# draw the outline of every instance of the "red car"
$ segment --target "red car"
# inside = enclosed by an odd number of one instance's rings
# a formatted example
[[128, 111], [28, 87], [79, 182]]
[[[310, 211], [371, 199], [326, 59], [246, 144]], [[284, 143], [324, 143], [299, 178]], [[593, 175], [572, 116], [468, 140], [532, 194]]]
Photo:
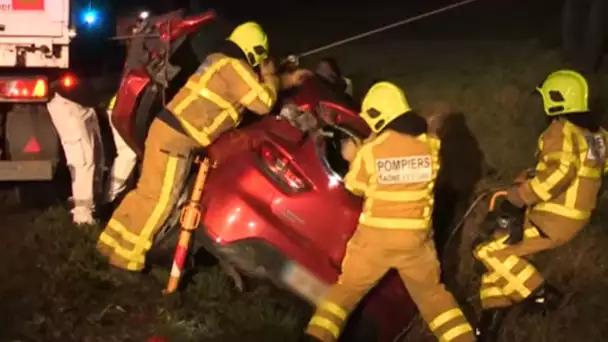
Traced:
[[[300, 121], [288, 120], [281, 116], [256, 117], [236, 130], [225, 134], [210, 147], [209, 156], [217, 166], [209, 171], [203, 199], [204, 216], [195, 236], [196, 243], [242, 274], [271, 280], [277, 285], [290, 290], [312, 304], [337, 280], [347, 241], [356, 227], [363, 201], [344, 189], [342, 178], [348, 169], [348, 164], [340, 155], [341, 140], [347, 136], [366, 137], [370, 131], [357, 114], [357, 108], [347, 96], [334, 90], [321, 77], [314, 77], [285, 98], [279, 106], [285, 112], [300, 112]], [[113, 117], [115, 126], [128, 143], [141, 154], [148, 124], [161, 107], [161, 83], [167, 85], [168, 99], [197, 67], [205, 56], [194, 51], [192, 41], [209, 32], [224, 32], [223, 26], [211, 11], [185, 20], [178, 11], [161, 18], [152, 18], [139, 29], [147, 36], [133, 40]], [[415, 307], [397, 275], [391, 273], [364, 300], [352, 316], [342, 341], [393, 341], [406, 331], [415, 313]], [[176, 233], [177, 211], [171, 223], [157, 235], [156, 244], [173, 248], [176, 244], [166, 244]]]

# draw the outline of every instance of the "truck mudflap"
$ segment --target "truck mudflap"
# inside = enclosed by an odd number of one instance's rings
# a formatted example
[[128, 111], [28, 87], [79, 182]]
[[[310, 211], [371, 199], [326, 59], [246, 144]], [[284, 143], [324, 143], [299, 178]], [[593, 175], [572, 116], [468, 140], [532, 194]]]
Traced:
[[50, 160], [38, 160], [36, 161], [0, 161], [0, 181], [49, 181], [53, 179], [57, 163]]

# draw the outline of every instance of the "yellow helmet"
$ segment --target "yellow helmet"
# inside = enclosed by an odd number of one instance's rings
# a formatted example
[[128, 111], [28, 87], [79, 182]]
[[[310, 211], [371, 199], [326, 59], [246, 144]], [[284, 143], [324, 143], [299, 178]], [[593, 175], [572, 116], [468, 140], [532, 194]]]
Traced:
[[236, 27], [231, 34], [228, 39], [236, 44], [245, 54], [249, 63], [253, 68], [259, 65], [261, 61], [268, 57], [268, 53], [269, 49], [268, 40], [266, 33], [258, 23], [250, 21], [251, 22], [246, 22]]
[[361, 115], [363, 119], [369, 126], [374, 133], [378, 133], [392, 121], [401, 115], [412, 111], [404, 93], [399, 87], [392, 83], [384, 81], [375, 84], [369, 89], [362, 102]]
[[545, 113], [549, 116], [554, 116], [573, 113], [584, 113], [589, 111], [589, 88], [586, 78], [577, 72], [570, 70], [559, 70], [550, 74], [541, 85], [536, 90], [541, 94]]

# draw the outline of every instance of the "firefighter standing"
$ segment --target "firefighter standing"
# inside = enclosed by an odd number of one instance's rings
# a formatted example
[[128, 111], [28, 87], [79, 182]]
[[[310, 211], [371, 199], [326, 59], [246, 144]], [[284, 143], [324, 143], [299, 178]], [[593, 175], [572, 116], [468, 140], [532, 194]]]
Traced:
[[[597, 203], [597, 199], [602, 183], [602, 177], [608, 170], [606, 145], [608, 140], [608, 134], [600, 125], [599, 115], [589, 109], [589, 85], [582, 75], [570, 70], [561, 70], [550, 74], [538, 90], [542, 97], [545, 113], [553, 120], [538, 141], [538, 160], [535, 175], [509, 190], [507, 198], [500, 207], [500, 211], [512, 216], [523, 215], [524, 206], [528, 209], [517, 232], [513, 231], [507, 236], [506, 232], [496, 234], [494, 240], [480, 244], [474, 251], [475, 257], [483, 263], [487, 271], [483, 276], [480, 294], [484, 311], [480, 323], [482, 341], [494, 341], [507, 307], [519, 302], [526, 302], [539, 309], [555, 309], [562, 299], [559, 291], [547, 284], [541, 275], [526, 258], [543, 250], [552, 249], [567, 243], [588, 223]], [[521, 241], [513, 241], [515, 236], [522, 236]]]
[[[181, 194], [192, 163], [193, 151], [198, 148], [208, 146], [222, 134], [238, 125], [245, 110], [248, 109], [260, 115], [268, 114], [275, 103], [280, 85], [287, 87], [297, 84], [306, 72], [300, 70], [280, 78], [276, 75], [274, 64], [268, 58], [268, 44], [267, 35], [257, 23], [247, 22], [236, 27], [219, 51], [210, 54], [197, 70], [152, 123], [146, 141], [141, 175], [135, 189], [128, 193], [116, 210], [99, 238], [98, 250], [109, 259], [109, 264], [125, 271], [141, 271], [145, 265], [145, 254], [152, 244], [153, 237], [175, 208], [176, 201]], [[261, 82], [252, 68], [260, 66]]]
[[307, 328], [305, 340], [330, 342], [338, 340], [346, 319], [363, 296], [392, 268], [396, 269], [425, 320], [435, 335], [442, 341], [475, 341], [473, 330], [452, 296], [440, 281], [440, 268], [432, 237], [433, 186], [439, 167], [438, 153], [440, 142], [436, 137], [428, 135], [425, 119], [413, 113], [401, 89], [389, 82], [379, 82], [372, 86], [363, 100], [361, 116], [377, 135], [368, 140], [358, 149], [345, 180], [346, 189], [365, 198], [365, 202], [358, 226], [347, 246], [340, 277], [325, 299], [320, 302]]

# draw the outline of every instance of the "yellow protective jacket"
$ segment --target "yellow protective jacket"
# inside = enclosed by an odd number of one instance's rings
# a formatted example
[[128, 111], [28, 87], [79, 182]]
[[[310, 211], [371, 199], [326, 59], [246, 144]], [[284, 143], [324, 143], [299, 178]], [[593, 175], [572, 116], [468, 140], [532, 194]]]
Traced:
[[602, 128], [597, 134], [579, 127], [565, 120], [554, 120], [540, 137], [538, 143], [536, 176], [510, 191], [508, 196], [510, 201], [518, 205], [531, 207], [531, 212], [554, 214], [569, 219], [579, 221], [587, 221], [596, 207], [598, 195], [602, 184], [602, 176], [608, 172], [607, 153], [608, 132]]
[[268, 82], [260, 82], [255, 72], [245, 61], [218, 53], [214, 53], [209, 55], [199, 68], [173, 98], [166, 107], [177, 119], [185, 132], [203, 146], [207, 146], [224, 132], [237, 126], [240, 122], [246, 108], [260, 115], [268, 114], [276, 102], [278, 87], [278, 79], [274, 78]]
[[389, 130], [368, 141], [358, 150], [345, 178], [345, 185], [348, 190], [357, 195], [365, 197], [364, 207], [359, 219], [361, 225], [374, 228], [395, 229], [425, 230], [431, 228], [431, 217], [434, 201], [433, 191], [435, 179], [439, 170], [439, 154], [440, 142], [438, 138], [424, 134], [416, 137], [399, 133]]

